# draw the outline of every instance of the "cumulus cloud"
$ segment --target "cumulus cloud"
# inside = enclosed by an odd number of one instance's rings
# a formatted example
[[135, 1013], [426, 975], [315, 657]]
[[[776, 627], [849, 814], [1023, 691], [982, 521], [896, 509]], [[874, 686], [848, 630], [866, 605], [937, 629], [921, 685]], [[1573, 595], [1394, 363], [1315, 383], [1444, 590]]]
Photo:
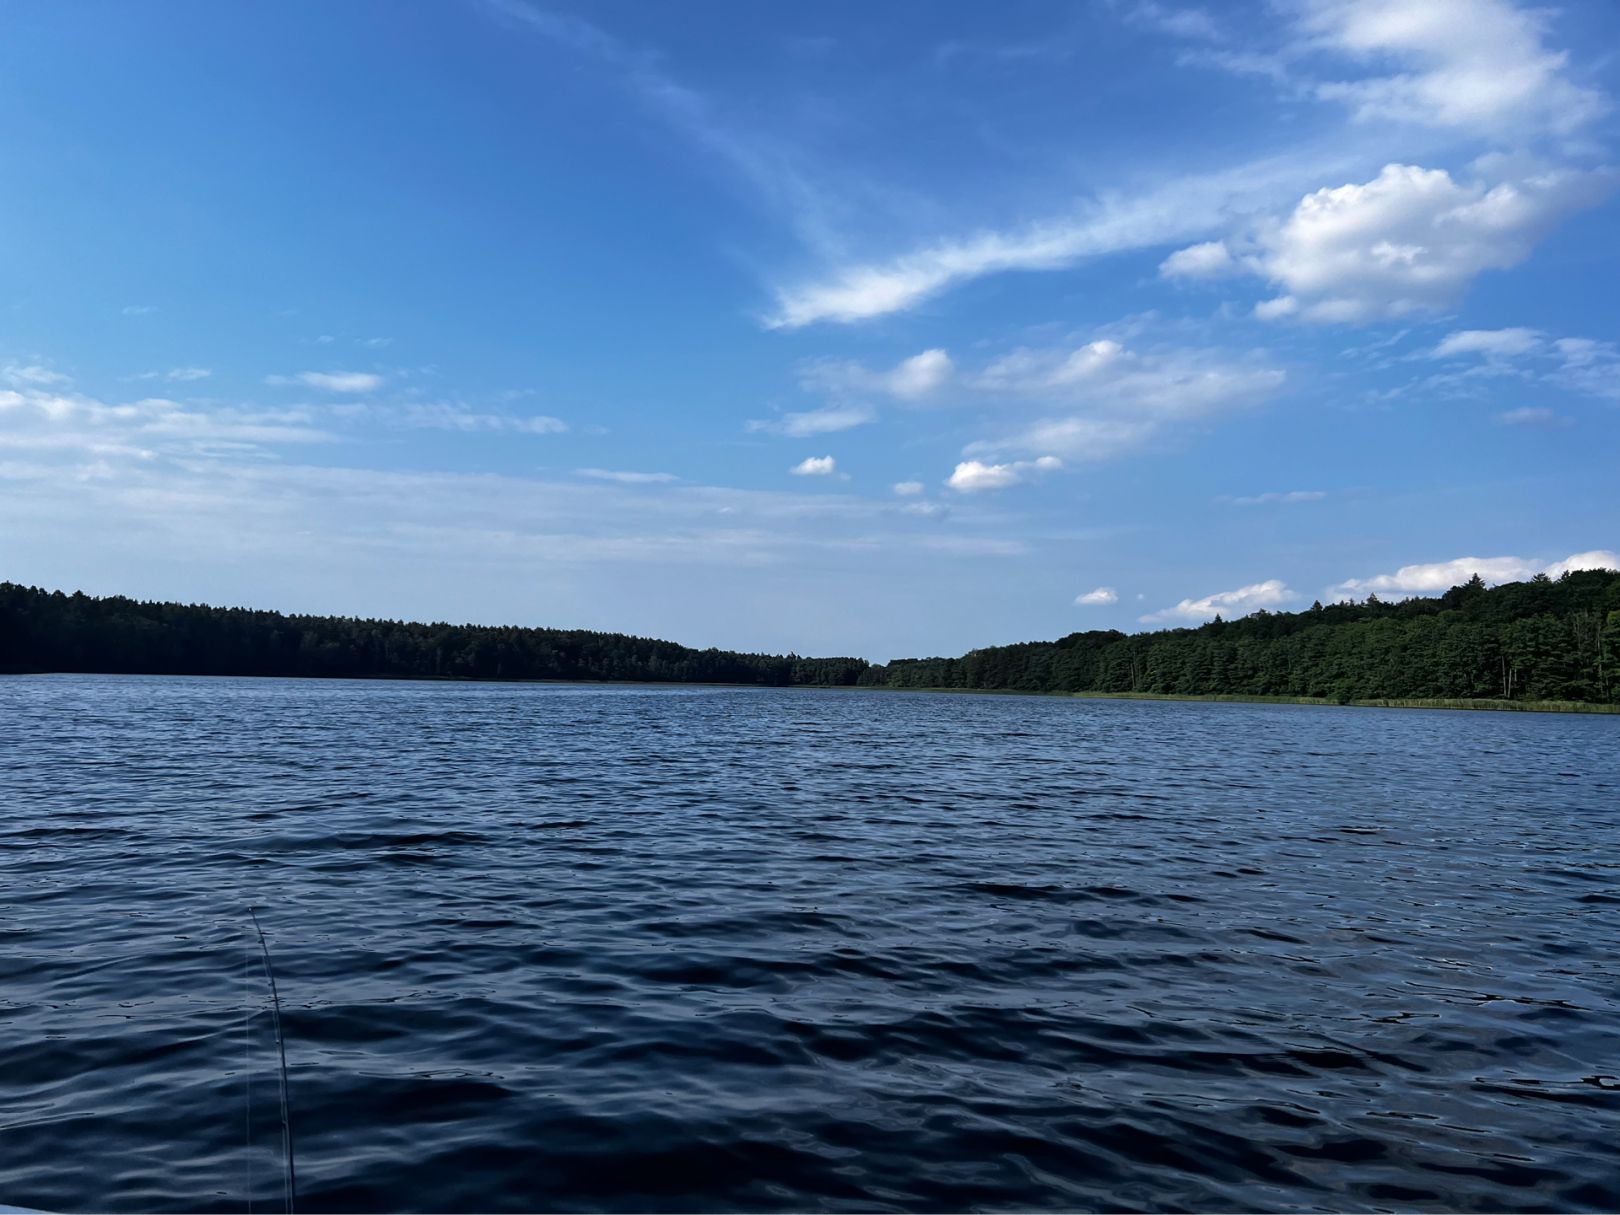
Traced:
[[1585, 570], [1620, 570], [1620, 555], [1611, 550], [1592, 550], [1572, 555], [1560, 561], [1549, 564], [1542, 572], [1553, 578], [1561, 577], [1564, 573]]
[[1062, 467], [1061, 460], [1048, 454], [1031, 461], [1020, 461], [996, 464], [988, 464], [975, 459], [958, 463], [945, 484], [959, 493], [972, 493], [1004, 489], [1024, 483], [1034, 475], [1056, 470]]
[[1118, 600], [1118, 595], [1115, 589], [1111, 587], [1103, 586], [1077, 596], [1074, 600], [1075, 606], [1098, 606], [1115, 604]]
[[896, 483], [892, 487], [894, 493], [900, 496], [916, 496], [925, 493], [925, 486], [923, 482], [914, 480], [909, 480]]
[[1521, 581], [1541, 572], [1555, 578], [1572, 570], [1620, 568], [1620, 555], [1608, 550], [1591, 550], [1545, 565], [1519, 557], [1463, 557], [1447, 561], [1403, 566], [1394, 572], [1361, 579], [1349, 579], [1331, 589], [1337, 594], [1396, 594], [1419, 595], [1441, 593], [1478, 575], [1488, 584]]
[[1401, 70], [1356, 80], [1318, 83], [1314, 92], [1323, 99], [1348, 104], [1357, 120], [1457, 128], [1493, 136], [1570, 135], [1607, 109], [1602, 94], [1571, 82], [1564, 73], [1568, 56], [1545, 47], [1546, 12], [1519, 8], [1505, 0], [1307, 0], [1302, 25], [1316, 45], [1379, 67], [1395, 66]]
[[1221, 277], [1241, 272], [1241, 267], [1224, 241], [1216, 240], [1193, 245], [1172, 253], [1159, 265], [1159, 273], [1166, 278], [1188, 278], [1205, 279]]
[[680, 480], [676, 475], [664, 472], [650, 472], [615, 470], [595, 468], [582, 468], [574, 470], [578, 476], [628, 485], [667, 484]]
[[1608, 187], [1608, 175], [1558, 171], [1492, 186], [1458, 183], [1445, 170], [1391, 163], [1372, 181], [1321, 189], [1305, 197], [1285, 220], [1263, 226], [1255, 237], [1256, 249], [1243, 259], [1247, 268], [1285, 290], [1255, 310], [1264, 320], [1293, 315], [1312, 321], [1357, 323], [1446, 309], [1455, 303], [1479, 273], [1516, 266], [1528, 257], [1535, 243], [1560, 219], [1599, 200]]
[[837, 474], [836, 460], [832, 455], [816, 457], [807, 457], [789, 470], [792, 475], [801, 476], [832, 476]]
[[300, 385], [330, 392], [347, 393], [370, 393], [381, 387], [385, 381], [382, 376], [371, 373], [342, 371], [326, 372], [305, 371], [292, 376], [274, 375], [266, 377], [266, 383], [273, 385]]
[[747, 423], [747, 430], [775, 434], [792, 438], [802, 438], [844, 431], [873, 422], [877, 419], [876, 411], [867, 406], [855, 405], [831, 405], [816, 410], [788, 413], [779, 419], [769, 420], [754, 420]]
[[1235, 618], [1263, 609], [1270, 610], [1290, 603], [1300, 597], [1280, 580], [1272, 579], [1231, 590], [1216, 593], [1197, 599], [1183, 599], [1174, 606], [1138, 618], [1144, 623], [1155, 623], [1208, 620], [1218, 615], [1224, 618]]
[[918, 400], [931, 394], [950, 381], [955, 371], [953, 361], [944, 349], [934, 348], [904, 360], [888, 375], [887, 385], [891, 394], [906, 400]]

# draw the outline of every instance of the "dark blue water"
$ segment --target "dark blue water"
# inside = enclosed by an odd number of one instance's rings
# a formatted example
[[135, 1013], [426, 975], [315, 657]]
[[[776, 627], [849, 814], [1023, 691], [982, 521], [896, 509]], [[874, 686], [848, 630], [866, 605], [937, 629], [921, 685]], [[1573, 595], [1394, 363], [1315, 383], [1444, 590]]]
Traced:
[[283, 997], [303, 1210], [1620, 1209], [1620, 718], [837, 692], [50, 677], [0, 681], [0, 1201], [66, 1211], [272, 1209], [282, 1195], [273, 1038], [244, 905], [261, 907]]

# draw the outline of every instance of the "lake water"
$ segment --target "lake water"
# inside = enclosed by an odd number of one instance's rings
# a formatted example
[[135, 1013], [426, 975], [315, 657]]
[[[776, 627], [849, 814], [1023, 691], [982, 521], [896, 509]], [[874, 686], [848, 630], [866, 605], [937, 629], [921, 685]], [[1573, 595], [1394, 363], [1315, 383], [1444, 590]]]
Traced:
[[274, 1048], [264, 973], [244, 908], [258, 906], [282, 991], [301, 1210], [1620, 1209], [1620, 718], [852, 692], [75, 677], [0, 678], [0, 1202], [71, 1211], [277, 1209], [283, 1194]]

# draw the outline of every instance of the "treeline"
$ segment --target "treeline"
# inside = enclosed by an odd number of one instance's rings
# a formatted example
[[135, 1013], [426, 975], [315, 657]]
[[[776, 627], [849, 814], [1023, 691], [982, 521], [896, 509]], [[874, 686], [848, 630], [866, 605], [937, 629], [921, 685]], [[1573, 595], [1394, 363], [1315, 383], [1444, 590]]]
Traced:
[[1620, 703], [1620, 572], [1581, 571], [1488, 588], [1476, 577], [1436, 598], [1317, 605], [1300, 613], [1259, 613], [1229, 622], [1133, 635], [1112, 631], [1077, 632], [1059, 640], [980, 649], [959, 658], [899, 660], [863, 672], [859, 682], [893, 687], [1189, 695], [1224, 694], [1326, 698], [1339, 701], [1370, 699], [1464, 699], [1551, 700]]
[[669, 642], [593, 631], [414, 623], [344, 617], [285, 615], [276, 612], [95, 597], [0, 583], [0, 671], [269, 676], [679, 682], [705, 682], [769, 686], [854, 684], [870, 664], [857, 658], [809, 658], [693, 649]]
[[1320, 605], [1298, 613], [1259, 612], [1239, 620], [1133, 635], [1111, 630], [1074, 633], [1060, 640], [978, 649], [958, 658], [899, 659], [880, 666], [855, 658], [812, 658], [691, 649], [671, 642], [593, 631], [412, 623], [100, 598], [0, 583], [0, 671], [345, 677], [701, 682], [766, 686], [874, 686], [1018, 691], [1283, 696], [1333, 699], [1555, 700], [1620, 704], [1620, 571], [1582, 571], [1489, 588], [1477, 577], [1435, 598]]

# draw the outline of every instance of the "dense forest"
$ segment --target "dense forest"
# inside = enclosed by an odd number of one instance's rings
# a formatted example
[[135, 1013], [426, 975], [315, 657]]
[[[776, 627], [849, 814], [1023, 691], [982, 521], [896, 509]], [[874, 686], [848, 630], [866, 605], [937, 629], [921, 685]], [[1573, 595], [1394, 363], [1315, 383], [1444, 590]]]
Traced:
[[0, 582], [0, 671], [29, 671], [372, 678], [433, 678], [724, 683], [773, 686], [854, 684], [869, 664], [850, 658], [817, 659], [692, 649], [674, 643], [618, 634], [578, 630], [413, 623], [343, 617], [284, 615], [277, 612], [70, 595]]
[[1620, 704], [1620, 572], [1582, 571], [1489, 588], [1477, 577], [1434, 598], [1320, 605], [1299, 613], [1258, 613], [1228, 623], [1218, 619], [1200, 627], [1130, 635], [1115, 631], [1078, 632], [1057, 641], [979, 649], [959, 658], [898, 660], [863, 673], [861, 682], [899, 687], [1119, 693], [1208, 694], [1313, 697], [1342, 701], [1369, 699], [1558, 700]]
[[1488, 588], [1477, 577], [1435, 598], [1320, 605], [1299, 613], [1259, 613], [1234, 621], [1133, 635], [1111, 630], [1074, 633], [1058, 640], [980, 649], [958, 658], [899, 659], [877, 666], [855, 658], [810, 658], [692, 649], [664, 641], [591, 631], [412, 623], [92, 597], [0, 583], [0, 670], [219, 675], [703, 682], [771, 686], [873, 686], [1051, 692], [1285, 696], [1333, 699], [1558, 700], [1620, 705], [1620, 571], [1582, 571]]

